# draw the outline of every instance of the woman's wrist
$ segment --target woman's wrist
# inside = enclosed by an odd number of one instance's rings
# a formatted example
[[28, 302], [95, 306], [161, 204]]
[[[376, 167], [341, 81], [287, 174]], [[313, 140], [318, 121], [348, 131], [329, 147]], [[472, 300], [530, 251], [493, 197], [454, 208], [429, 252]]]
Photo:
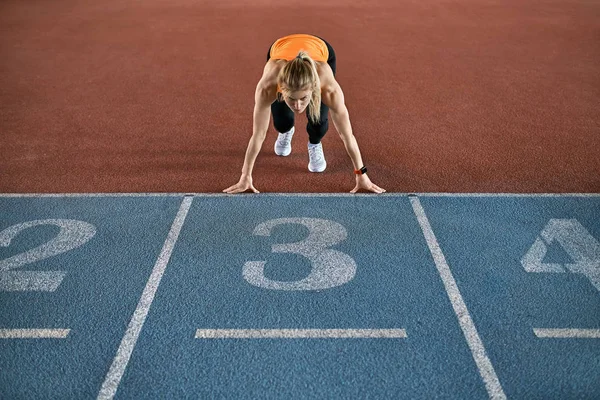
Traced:
[[366, 166], [363, 165], [360, 169], [356, 169], [354, 170], [354, 174], [359, 175], [363, 175], [367, 173], [367, 169]]

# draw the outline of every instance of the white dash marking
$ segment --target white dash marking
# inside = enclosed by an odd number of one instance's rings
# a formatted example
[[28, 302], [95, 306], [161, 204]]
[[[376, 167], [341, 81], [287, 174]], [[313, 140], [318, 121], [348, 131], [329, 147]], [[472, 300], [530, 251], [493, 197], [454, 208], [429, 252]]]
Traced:
[[329, 338], [339, 339], [342, 338], [367, 338], [402, 339], [407, 337], [405, 329], [198, 329], [194, 338], [201, 339], [286, 339]]
[[53, 339], [63, 339], [67, 337], [71, 329], [0, 329], [0, 339], [44, 339], [48, 338]]
[[184, 197], [182, 203], [148, 281], [144, 290], [114, 359], [99, 393], [98, 399], [112, 399], [115, 395], [130, 358], [137, 341], [161, 280], [186, 217], [191, 205], [193, 197]]
[[600, 338], [600, 329], [578, 329], [562, 328], [556, 329], [534, 328], [533, 330], [535, 334], [538, 338], [593, 338], [597, 339]]
[[491, 362], [487, 355], [485, 348], [467, 308], [451, 271], [432, 229], [421, 203], [417, 197], [410, 197], [410, 201], [438, 270], [453, 308], [458, 320], [480, 374], [485, 384], [488, 394], [491, 399], [506, 399], [506, 396]]

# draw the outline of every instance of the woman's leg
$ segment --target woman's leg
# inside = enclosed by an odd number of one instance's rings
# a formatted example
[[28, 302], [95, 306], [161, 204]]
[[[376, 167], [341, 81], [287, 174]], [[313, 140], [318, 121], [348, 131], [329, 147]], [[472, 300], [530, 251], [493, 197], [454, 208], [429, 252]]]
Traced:
[[324, 39], [319, 37], [320, 39], [324, 41], [328, 49], [329, 54], [327, 62], [330, 66], [332, 70], [335, 77], [336, 71], [336, 57], [335, 52], [332, 46]]
[[[309, 120], [307, 127], [307, 131], [309, 135], [309, 142], [313, 144], [318, 144], [326, 134], [328, 130], [328, 116], [329, 108], [323, 103], [321, 103], [320, 112], [320, 120], [318, 124], [314, 124]], [[336, 71], [336, 59], [335, 52], [331, 45], [324, 39], [319, 38], [324, 41], [328, 49], [329, 55], [327, 62], [331, 68], [335, 77]]]
[[288, 132], [293, 128], [294, 124], [294, 113], [287, 105], [284, 101], [280, 101], [276, 100], [271, 105], [271, 110], [273, 118], [273, 125], [277, 132], [283, 133]]
[[307, 130], [309, 137], [309, 142], [313, 144], [317, 144], [321, 142], [322, 138], [324, 137], [328, 130], [328, 116], [329, 108], [321, 101], [320, 112], [320, 120], [318, 124], [315, 124], [311, 122], [310, 118], [308, 119]]

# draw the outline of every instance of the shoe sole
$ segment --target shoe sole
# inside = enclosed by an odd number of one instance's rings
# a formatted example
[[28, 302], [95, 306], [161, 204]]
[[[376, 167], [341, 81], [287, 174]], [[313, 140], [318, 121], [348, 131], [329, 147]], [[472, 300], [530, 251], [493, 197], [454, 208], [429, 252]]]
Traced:
[[311, 169], [310, 165], [309, 164], [308, 169], [310, 172], [317, 173], [322, 172], [326, 169], [327, 165], [326, 162], [323, 168], [319, 170], [315, 170]]
[[286, 153], [278, 153], [276, 149], [275, 152], [275, 154], [279, 156], [289, 156], [287, 155], [291, 154], [291, 148], [290, 151]]

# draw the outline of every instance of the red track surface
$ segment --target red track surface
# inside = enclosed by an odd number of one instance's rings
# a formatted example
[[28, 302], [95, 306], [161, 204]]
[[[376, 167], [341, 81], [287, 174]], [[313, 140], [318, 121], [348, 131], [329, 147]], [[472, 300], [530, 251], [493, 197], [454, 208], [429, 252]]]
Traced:
[[[0, 6], [0, 192], [219, 192], [238, 180], [248, 139], [252, 133], [253, 90], [262, 72], [268, 47], [276, 38], [292, 33], [311, 33], [326, 38], [337, 52], [338, 80], [345, 94], [353, 129], [373, 181], [391, 192], [600, 192], [600, 2], [585, 0], [439, 0], [281, 1], [106, 0], [101, 2], [86, 0], [3, 0]], [[261, 192], [347, 192], [354, 187], [352, 165], [332, 124], [323, 144], [329, 167], [322, 175], [307, 172], [306, 116], [299, 118], [291, 157], [276, 157], [272, 150], [276, 135], [272, 125], [254, 170], [254, 183]]]

